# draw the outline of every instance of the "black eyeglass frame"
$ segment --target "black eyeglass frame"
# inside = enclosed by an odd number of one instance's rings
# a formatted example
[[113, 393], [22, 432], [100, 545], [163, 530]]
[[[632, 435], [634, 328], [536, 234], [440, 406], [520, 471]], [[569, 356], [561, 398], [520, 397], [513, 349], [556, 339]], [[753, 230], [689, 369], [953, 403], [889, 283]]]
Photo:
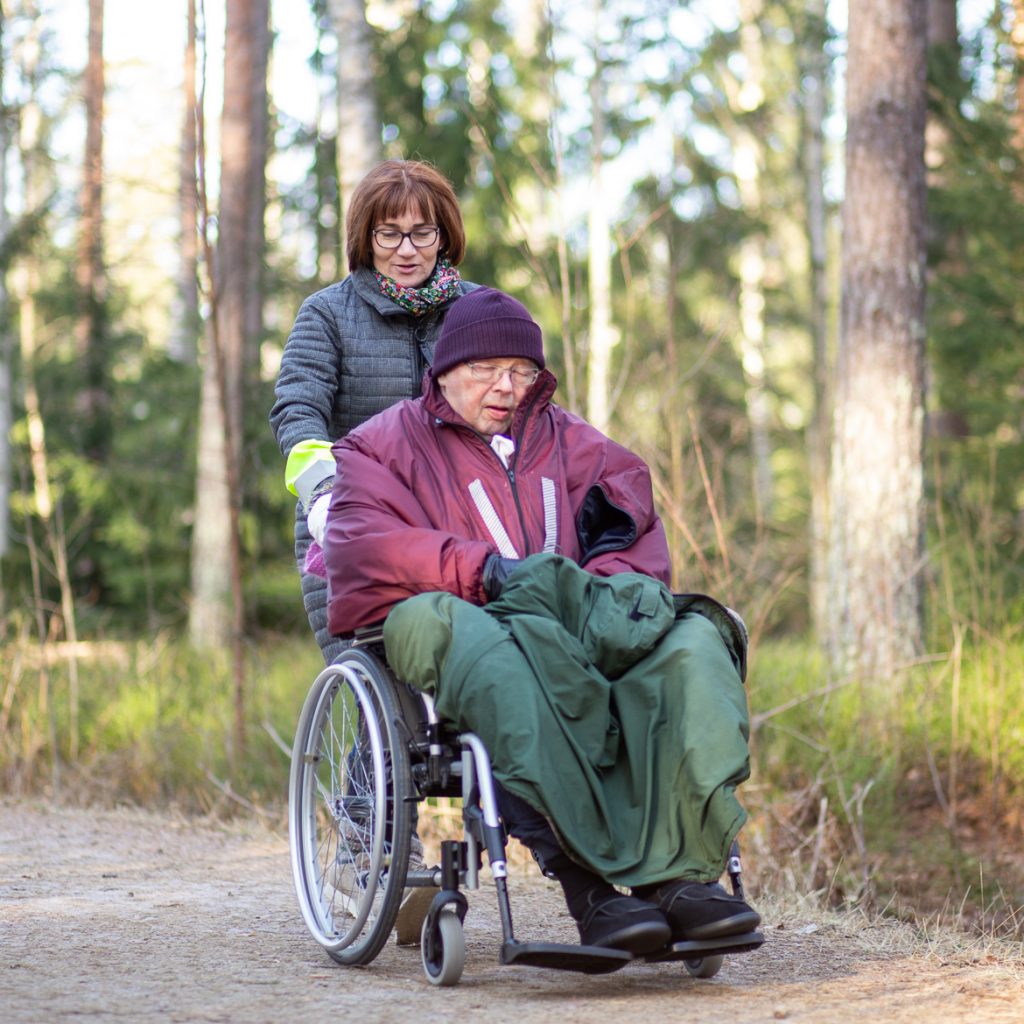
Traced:
[[[374, 228], [371, 233], [376, 244], [381, 248], [389, 251], [400, 248], [407, 237], [415, 249], [428, 249], [438, 241], [441, 229], [436, 226], [432, 228], [421, 227], [409, 232], [402, 232], [395, 228]], [[385, 232], [400, 235], [399, 239], [396, 244], [390, 245], [383, 242], [378, 238], [380, 232]], [[432, 239], [428, 242], [417, 242], [412, 236], [418, 232], [425, 232], [432, 231]]]

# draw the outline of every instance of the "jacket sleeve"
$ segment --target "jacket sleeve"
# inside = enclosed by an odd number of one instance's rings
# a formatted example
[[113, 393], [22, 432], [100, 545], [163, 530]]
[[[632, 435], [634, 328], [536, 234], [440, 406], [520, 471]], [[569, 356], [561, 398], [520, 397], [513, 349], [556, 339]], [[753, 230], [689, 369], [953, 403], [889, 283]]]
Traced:
[[[664, 526], [654, 507], [650, 470], [641, 458], [580, 421], [568, 450], [579, 453], [583, 445], [594, 446], [594, 457], [589, 459], [575, 457], [568, 462], [570, 476], [569, 489], [574, 498], [574, 511], [581, 552], [580, 565], [595, 575], [606, 577], [621, 572], [640, 572], [670, 585], [671, 565]], [[575, 467], [583, 467], [584, 476], [573, 478]]]
[[486, 600], [482, 586], [483, 566], [494, 546], [481, 541], [464, 539], [433, 527], [410, 486], [360, 443], [360, 439], [351, 435], [334, 446], [338, 466], [324, 545], [329, 597], [328, 624], [332, 633], [343, 635], [383, 620], [396, 603], [419, 593], [444, 591], [481, 606]]
[[286, 469], [286, 487], [306, 502], [321, 480], [333, 476], [333, 460], [328, 449], [334, 440], [328, 434], [340, 371], [335, 318], [315, 294], [306, 299], [300, 308], [285, 347], [275, 388], [275, 400], [269, 419], [282, 453], [289, 459]]

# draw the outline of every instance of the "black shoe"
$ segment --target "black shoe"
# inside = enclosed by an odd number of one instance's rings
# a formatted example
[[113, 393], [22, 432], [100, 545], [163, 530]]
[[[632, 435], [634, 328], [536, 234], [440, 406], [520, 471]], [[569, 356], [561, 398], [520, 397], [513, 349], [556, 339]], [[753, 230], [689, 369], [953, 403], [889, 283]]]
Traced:
[[624, 950], [636, 955], [651, 953], [666, 946], [671, 938], [671, 930], [662, 911], [643, 900], [616, 893], [593, 898], [578, 925], [582, 944]]
[[660, 909], [670, 926], [673, 941], [710, 940], [736, 935], [755, 929], [761, 922], [760, 915], [739, 897], [728, 894], [719, 883], [675, 881], [663, 884], [646, 898]]

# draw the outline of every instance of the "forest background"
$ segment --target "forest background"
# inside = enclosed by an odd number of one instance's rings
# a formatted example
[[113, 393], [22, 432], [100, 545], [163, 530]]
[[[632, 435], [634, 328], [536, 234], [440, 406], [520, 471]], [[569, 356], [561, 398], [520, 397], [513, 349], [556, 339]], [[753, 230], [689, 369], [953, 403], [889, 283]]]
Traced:
[[462, 200], [470, 245], [463, 276], [519, 295], [541, 321], [561, 400], [649, 459], [681, 590], [711, 592], [742, 611], [750, 626], [753, 781], [746, 786], [748, 867], [758, 884], [1021, 936], [1024, 868], [1019, 857], [1024, 783], [1024, 298], [1024, 0], [862, 0], [848, 13], [842, 3], [483, 0], [178, 0], [143, 6], [119, 0], [0, 0], [0, 787], [66, 801], [171, 803], [192, 811], [279, 813], [287, 778], [289, 735], [320, 658], [305, 622], [292, 554], [293, 503], [267, 422], [277, 364], [300, 301], [342, 274], [343, 207], [354, 183], [381, 157], [426, 158], [450, 176]]

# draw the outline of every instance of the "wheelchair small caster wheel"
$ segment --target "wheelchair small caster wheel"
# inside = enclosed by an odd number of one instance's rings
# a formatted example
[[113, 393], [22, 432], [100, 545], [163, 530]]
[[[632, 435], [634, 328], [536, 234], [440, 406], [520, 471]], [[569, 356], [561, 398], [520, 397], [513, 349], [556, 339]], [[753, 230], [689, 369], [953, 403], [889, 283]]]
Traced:
[[461, 977], [465, 961], [465, 941], [462, 924], [458, 915], [452, 910], [444, 909], [437, 916], [432, 935], [430, 924], [430, 914], [424, 921], [421, 936], [421, 957], [425, 973], [432, 984], [439, 986], [455, 986]]
[[722, 966], [724, 958], [722, 955], [713, 955], [695, 959], [688, 959], [684, 961], [685, 968], [690, 976], [699, 979], [707, 979], [713, 977], [718, 973]]

